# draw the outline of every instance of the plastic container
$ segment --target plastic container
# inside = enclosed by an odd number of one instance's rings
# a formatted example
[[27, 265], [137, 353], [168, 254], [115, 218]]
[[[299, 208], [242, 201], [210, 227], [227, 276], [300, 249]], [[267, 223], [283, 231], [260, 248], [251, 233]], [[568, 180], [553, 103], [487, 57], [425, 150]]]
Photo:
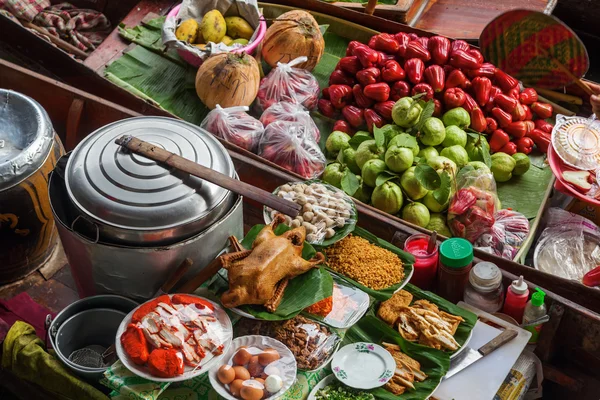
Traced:
[[473, 246], [468, 240], [461, 238], [451, 238], [442, 243], [439, 250], [439, 261], [437, 291], [438, 295], [454, 303], [462, 300], [472, 266], [473, 256]]
[[[533, 293], [530, 301], [526, 305], [523, 316], [523, 324], [526, 324], [532, 321], [539, 319], [547, 314], [547, 309], [544, 303], [545, 293], [540, 288], [536, 288], [536, 292]], [[537, 343], [538, 338], [543, 324], [537, 324], [539, 325], [525, 327], [526, 330], [530, 331], [532, 335], [528, 343], [532, 344]]]
[[503, 300], [503, 294], [502, 275], [500, 270], [495, 264], [488, 262], [480, 262], [473, 267], [469, 275], [469, 281], [464, 293], [464, 301], [471, 305], [489, 313], [496, 313], [502, 308]]
[[413, 275], [409, 282], [414, 285], [415, 285], [424, 290], [430, 290], [434, 287], [438, 266], [438, 247], [437, 242], [434, 249], [430, 254], [427, 251], [429, 240], [429, 236], [425, 234], [416, 234], [411, 236], [405, 241], [404, 250], [415, 257], [415, 261], [413, 265], [414, 269]]
[[521, 275], [518, 280], [513, 281], [507, 291], [506, 298], [502, 312], [512, 317], [519, 323], [521, 323], [529, 294], [528, 286], [524, 281]]

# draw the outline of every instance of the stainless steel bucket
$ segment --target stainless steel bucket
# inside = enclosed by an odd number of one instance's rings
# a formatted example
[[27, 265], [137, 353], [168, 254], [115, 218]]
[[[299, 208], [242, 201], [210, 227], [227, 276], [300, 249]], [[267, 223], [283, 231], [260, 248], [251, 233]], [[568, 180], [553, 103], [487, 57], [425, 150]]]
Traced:
[[67, 256], [80, 298], [105, 293], [122, 295], [141, 301], [152, 297], [168, 277], [170, 273], [188, 257], [193, 260], [193, 265], [181, 281], [182, 284], [195, 275], [211, 262], [228, 243], [228, 236], [243, 237], [243, 221], [242, 198], [238, 196], [232, 208], [214, 224], [195, 236], [177, 243], [160, 247], [137, 247], [102, 243], [94, 233], [71, 229], [73, 222], [79, 215], [70, 200], [65, 188], [60, 166], [66, 164], [64, 156], [59, 162], [59, 167], [51, 174], [49, 185], [50, 203], [63, 247]]

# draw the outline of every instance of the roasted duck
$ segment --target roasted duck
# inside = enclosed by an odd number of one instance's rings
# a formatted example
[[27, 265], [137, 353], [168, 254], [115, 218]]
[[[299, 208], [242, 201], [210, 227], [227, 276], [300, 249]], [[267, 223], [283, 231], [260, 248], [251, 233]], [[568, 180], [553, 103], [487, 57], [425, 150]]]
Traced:
[[284, 291], [290, 279], [305, 273], [325, 261], [323, 253], [318, 253], [309, 261], [302, 259], [302, 250], [306, 234], [305, 227], [299, 227], [286, 232], [278, 237], [273, 230], [286, 219], [279, 213], [271, 223], [262, 229], [254, 242], [251, 250], [245, 250], [235, 237], [230, 237], [233, 246], [237, 251], [220, 256], [222, 265], [228, 272], [229, 288], [221, 297], [221, 301], [224, 306], [229, 308], [250, 304], [263, 305], [270, 312], [275, 312], [282, 299]]

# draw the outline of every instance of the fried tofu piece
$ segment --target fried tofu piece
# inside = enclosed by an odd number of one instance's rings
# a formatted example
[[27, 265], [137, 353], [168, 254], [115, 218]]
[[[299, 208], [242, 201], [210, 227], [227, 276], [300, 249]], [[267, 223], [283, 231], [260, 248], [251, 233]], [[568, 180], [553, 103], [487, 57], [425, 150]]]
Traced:
[[406, 340], [410, 341], [414, 341], [418, 340], [419, 336], [419, 331], [417, 327], [413, 322], [409, 315], [406, 313], [401, 313], [398, 319], [398, 330], [402, 337]]
[[412, 305], [411, 307], [415, 308], [419, 308], [429, 310], [433, 312], [438, 313], [440, 312], [438, 306], [426, 300], [416, 300]]
[[394, 325], [394, 324], [399, 317], [401, 312], [405, 310], [409, 305], [413, 298], [412, 294], [403, 290], [401, 290], [395, 293], [394, 293], [392, 297], [381, 304], [378, 311], [378, 316], [383, 320], [390, 325]]
[[404, 393], [406, 389], [405, 387], [400, 385], [396, 383], [392, 380], [391, 380], [383, 387], [390, 392], [395, 395], [400, 395]]
[[439, 311], [441, 312], [439, 313], [443, 320], [447, 322], [452, 325], [450, 332], [453, 336], [455, 334], [457, 329], [461, 322], [464, 322], [464, 319], [462, 317], [447, 313], [443, 311]]

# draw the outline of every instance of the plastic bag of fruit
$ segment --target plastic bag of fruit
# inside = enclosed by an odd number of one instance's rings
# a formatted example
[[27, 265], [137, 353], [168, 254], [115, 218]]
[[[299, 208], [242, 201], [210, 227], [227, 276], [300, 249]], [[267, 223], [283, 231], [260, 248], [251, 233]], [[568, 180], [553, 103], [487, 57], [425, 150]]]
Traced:
[[521, 247], [522, 244], [529, 234], [529, 221], [524, 215], [515, 211], [506, 209], [498, 210], [494, 215], [495, 221], [489, 232], [481, 235], [474, 243], [475, 247], [479, 248], [506, 259], [513, 260]]
[[500, 208], [500, 203], [496, 193], [496, 186], [493, 176], [489, 170], [467, 168], [463, 168], [456, 177], [456, 192], [451, 198], [448, 210], [448, 225], [454, 236], [465, 238], [473, 243], [484, 233], [489, 233], [495, 221], [494, 215]]
[[215, 135], [231, 143], [239, 146], [250, 151], [255, 152], [264, 131], [263, 123], [246, 113], [250, 109], [245, 106], [240, 106], [224, 108], [217, 105], [215, 109], [209, 112], [202, 122], [200, 126]]
[[284, 101], [302, 105], [306, 110], [311, 110], [316, 107], [320, 91], [319, 84], [315, 77], [309, 72], [303, 69], [293, 67], [307, 60], [307, 56], [301, 56], [287, 63], [279, 63], [266, 77], [261, 80], [257, 97], [257, 104], [261, 111], [265, 110], [274, 104]]
[[313, 131], [313, 135], [317, 143], [320, 139], [320, 132], [314, 121], [310, 116], [309, 112], [301, 105], [285, 101], [283, 102], [275, 103], [263, 112], [260, 118], [260, 122], [266, 127], [272, 122], [277, 121], [284, 121], [299, 122], [308, 126]]
[[268, 125], [262, 138], [259, 145], [259, 155], [264, 158], [281, 166], [306, 178], [314, 178], [320, 175], [324, 170], [326, 163], [326, 159], [314, 137], [310, 127], [300, 122], [282, 121], [275, 121]]

